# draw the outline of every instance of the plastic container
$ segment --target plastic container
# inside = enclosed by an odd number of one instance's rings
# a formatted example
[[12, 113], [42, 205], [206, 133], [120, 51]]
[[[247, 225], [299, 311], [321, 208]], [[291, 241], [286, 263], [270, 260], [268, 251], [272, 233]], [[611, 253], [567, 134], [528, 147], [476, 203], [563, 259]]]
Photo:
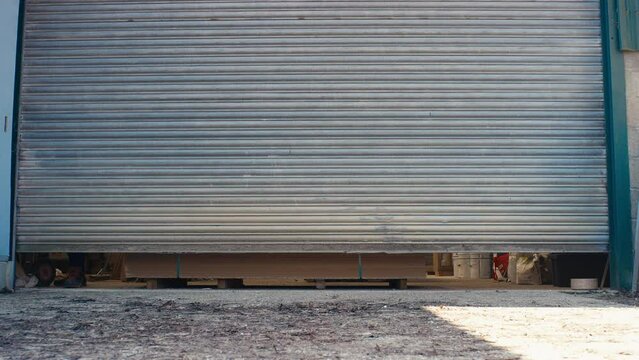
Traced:
[[453, 273], [454, 277], [459, 278], [463, 278], [467, 279], [470, 278], [470, 259], [469, 254], [461, 253], [453, 253], [452, 257], [453, 267]]
[[469, 278], [472, 279], [479, 279], [480, 277], [480, 254], [478, 253], [471, 253], [467, 255], [469, 256]]
[[572, 278], [570, 284], [571, 282], [571, 289], [574, 290], [594, 290], [598, 288], [598, 281], [596, 278], [578, 279]]

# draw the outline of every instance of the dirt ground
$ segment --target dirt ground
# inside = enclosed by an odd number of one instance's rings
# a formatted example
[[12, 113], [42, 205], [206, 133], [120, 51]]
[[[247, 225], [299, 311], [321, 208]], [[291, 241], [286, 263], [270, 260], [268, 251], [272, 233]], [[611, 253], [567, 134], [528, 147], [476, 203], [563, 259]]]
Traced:
[[634, 300], [617, 301], [619, 296], [608, 292], [583, 294], [549, 290], [464, 290], [448, 291], [424, 289], [398, 291], [360, 288], [317, 290], [303, 288], [219, 290], [206, 288], [175, 290], [115, 289], [52, 289], [23, 289], [14, 294], [0, 295], [0, 358], [76, 359], [85, 358], [173, 359], [226, 358], [395, 358], [399, 359], [430, 358], [516, 359], [521, 358], [639, 358], [639, 307], [633, 306]]

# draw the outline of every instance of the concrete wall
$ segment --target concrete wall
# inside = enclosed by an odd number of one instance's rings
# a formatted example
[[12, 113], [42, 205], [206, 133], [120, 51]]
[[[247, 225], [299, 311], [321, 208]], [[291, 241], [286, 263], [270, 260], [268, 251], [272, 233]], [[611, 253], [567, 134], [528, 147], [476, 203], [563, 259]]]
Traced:
[[637, 202], [639, 198], [639, 52], [628, 52], [624, 54], [626, 77], [627, 112], [628, 130], [628, 138], [631, 184], [632, 207], [633, 233], [637, 217]]
[[[637, 219], [637, 202], [639, 198], [639, 52], [626, 52], [624, 57], [626, 76], [627, 119], [628, 129], [628, 142], [629, 152], [631, 195], [633, 236], [635, 236], [635, 230]], [[634, 279], [634, 286], [639, 286], [639, 273], [635, 270]], [[639, 257], [637, 253], [639, 249], [635, 249], [635, 269], [639, 267]]]

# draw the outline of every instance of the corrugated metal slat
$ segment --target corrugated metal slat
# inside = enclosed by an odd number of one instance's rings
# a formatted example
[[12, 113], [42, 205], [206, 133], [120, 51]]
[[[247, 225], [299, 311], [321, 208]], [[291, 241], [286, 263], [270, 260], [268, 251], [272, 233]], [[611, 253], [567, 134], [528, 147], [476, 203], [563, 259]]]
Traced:
[[514, 250], [519, 251], [606, 251], [608, 240], [605, 143], [599, 9], [598, 0], [406, 1], [310, 1], [26, 0], [20, 128], [17, 241], [19, 251], [200, 252], [397, 252]]

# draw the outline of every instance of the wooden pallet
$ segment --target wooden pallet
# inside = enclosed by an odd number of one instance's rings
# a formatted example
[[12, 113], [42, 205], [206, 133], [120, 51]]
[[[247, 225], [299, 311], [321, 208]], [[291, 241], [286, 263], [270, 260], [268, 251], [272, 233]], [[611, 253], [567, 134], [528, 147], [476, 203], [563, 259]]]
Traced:
[[424, 279], [426, 275], [425, 254], [140, 254], [127, 254], [125, 258], [125, 272], [127, 278], [139, 278], [150, 279], [150, 288], [171, 287], [182, 282], [170, 282], [175, 279], [218, 279], [218, 287], [225, 288], [241, 286], [242, 279], [314, 279], [318, 288], [324, 287], [327, 281], [340, 280], [376, 280], [389, 281], [391, 286], [397, 288], [406, 288], [407, 280]]

